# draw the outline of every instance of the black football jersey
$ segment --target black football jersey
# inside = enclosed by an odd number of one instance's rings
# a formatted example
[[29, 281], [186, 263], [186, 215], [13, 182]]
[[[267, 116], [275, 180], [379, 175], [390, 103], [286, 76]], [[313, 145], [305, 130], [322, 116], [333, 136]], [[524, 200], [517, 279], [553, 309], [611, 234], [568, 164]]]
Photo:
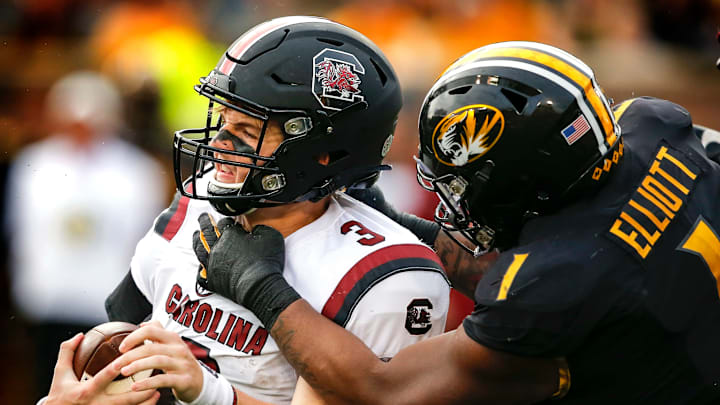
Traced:
[[638, 98], [621, 103], [614, 111], [622, 129], [622, 159], [609, 163], [617, 166], [603, 189], [555, 214], [534, 219], [524, 226], [518, 247], [505, 251], [479, 284], [475, 293], [476, 309], [463, 323], [469, 337], [492, 349], [526, 356], [567, 358], [572, 382], [568, 395], [554, 403], [579, 404], [720, 404], [720, 166], [708, 158], [693, 130], [689, 112], [674, 103], [652, 98]]

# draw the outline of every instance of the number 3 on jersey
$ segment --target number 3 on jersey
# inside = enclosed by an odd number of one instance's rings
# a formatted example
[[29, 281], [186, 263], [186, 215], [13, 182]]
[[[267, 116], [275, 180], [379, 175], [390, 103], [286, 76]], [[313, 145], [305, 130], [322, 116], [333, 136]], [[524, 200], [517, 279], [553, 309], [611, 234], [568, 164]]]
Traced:
[[372, 246], [382, 242], [385, 240], [385, 237], [370, 230], [360, 223], [354, 220], [352, 220], [345, 223], [341, 226], [341, 233], [344, 235], [351, 231], [364, 237], [357, 240], [357, 242], [363, 245], [368, 246]]
[[716, 231], [700, 216], [686, 238], [677, 249], [684, 251], [700, 256], [712, 273], [717, 283], [718, 295], [720, 298], [720, 241]]

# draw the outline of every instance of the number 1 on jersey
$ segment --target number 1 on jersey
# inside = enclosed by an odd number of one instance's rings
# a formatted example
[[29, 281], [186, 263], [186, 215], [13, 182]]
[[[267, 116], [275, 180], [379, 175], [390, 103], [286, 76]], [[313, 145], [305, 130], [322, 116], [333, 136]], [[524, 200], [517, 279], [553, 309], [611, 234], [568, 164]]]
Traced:
[[700, 216], [693, 228], [689, 233], [678, 249], [684, 251], [694, 254], [700, 257], [706, 264], [716, 280], [719, 298], [720, 296], [720, 239], [714, 229]]

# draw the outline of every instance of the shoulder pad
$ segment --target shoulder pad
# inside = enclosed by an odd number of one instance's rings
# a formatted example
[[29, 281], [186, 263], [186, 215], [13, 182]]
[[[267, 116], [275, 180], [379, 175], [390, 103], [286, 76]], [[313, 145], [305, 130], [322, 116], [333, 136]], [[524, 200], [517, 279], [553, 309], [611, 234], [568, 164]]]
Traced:
[[623, 133], [637, 130], [640, 126], [645, 130], [653, 130], [657, 128], [662, 128], [666, 132], [668, 127], [672, 129], [685, 128], [690, 130], [692, 126], [692, 122], [690, 114], [686, 109], [679, 105], [669, 101], [661, 99], [649, 97], [640, 97], [633, 99], [627, 100], [613, 107], [615, 116], [622, 129]]

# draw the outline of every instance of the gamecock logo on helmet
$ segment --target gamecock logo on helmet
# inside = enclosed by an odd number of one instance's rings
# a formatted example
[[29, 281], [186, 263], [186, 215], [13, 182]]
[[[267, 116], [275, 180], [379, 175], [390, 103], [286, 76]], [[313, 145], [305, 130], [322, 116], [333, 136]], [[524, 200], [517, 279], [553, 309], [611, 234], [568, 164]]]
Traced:
[[360, 75], [364, 75], [365, 69], [354, 55], [337, 50], [327, 48], [313, 57], [314, 71], [312, 90], [317, 100], [323, 107], [333, 110], [340, 110], [353, 103], [364, 100], [360, 86], [361, 82]]
[[500, 137], [504, 129], [504, 116], [497, 108], [487, 105], [475, 104], [460, 108], [445, 116], [437, 125], [433, 133], [433, 147], [435, 155], [441, 163], [451, 166], [462, 166], [478, 158], [486, 153], [493, 147]]

